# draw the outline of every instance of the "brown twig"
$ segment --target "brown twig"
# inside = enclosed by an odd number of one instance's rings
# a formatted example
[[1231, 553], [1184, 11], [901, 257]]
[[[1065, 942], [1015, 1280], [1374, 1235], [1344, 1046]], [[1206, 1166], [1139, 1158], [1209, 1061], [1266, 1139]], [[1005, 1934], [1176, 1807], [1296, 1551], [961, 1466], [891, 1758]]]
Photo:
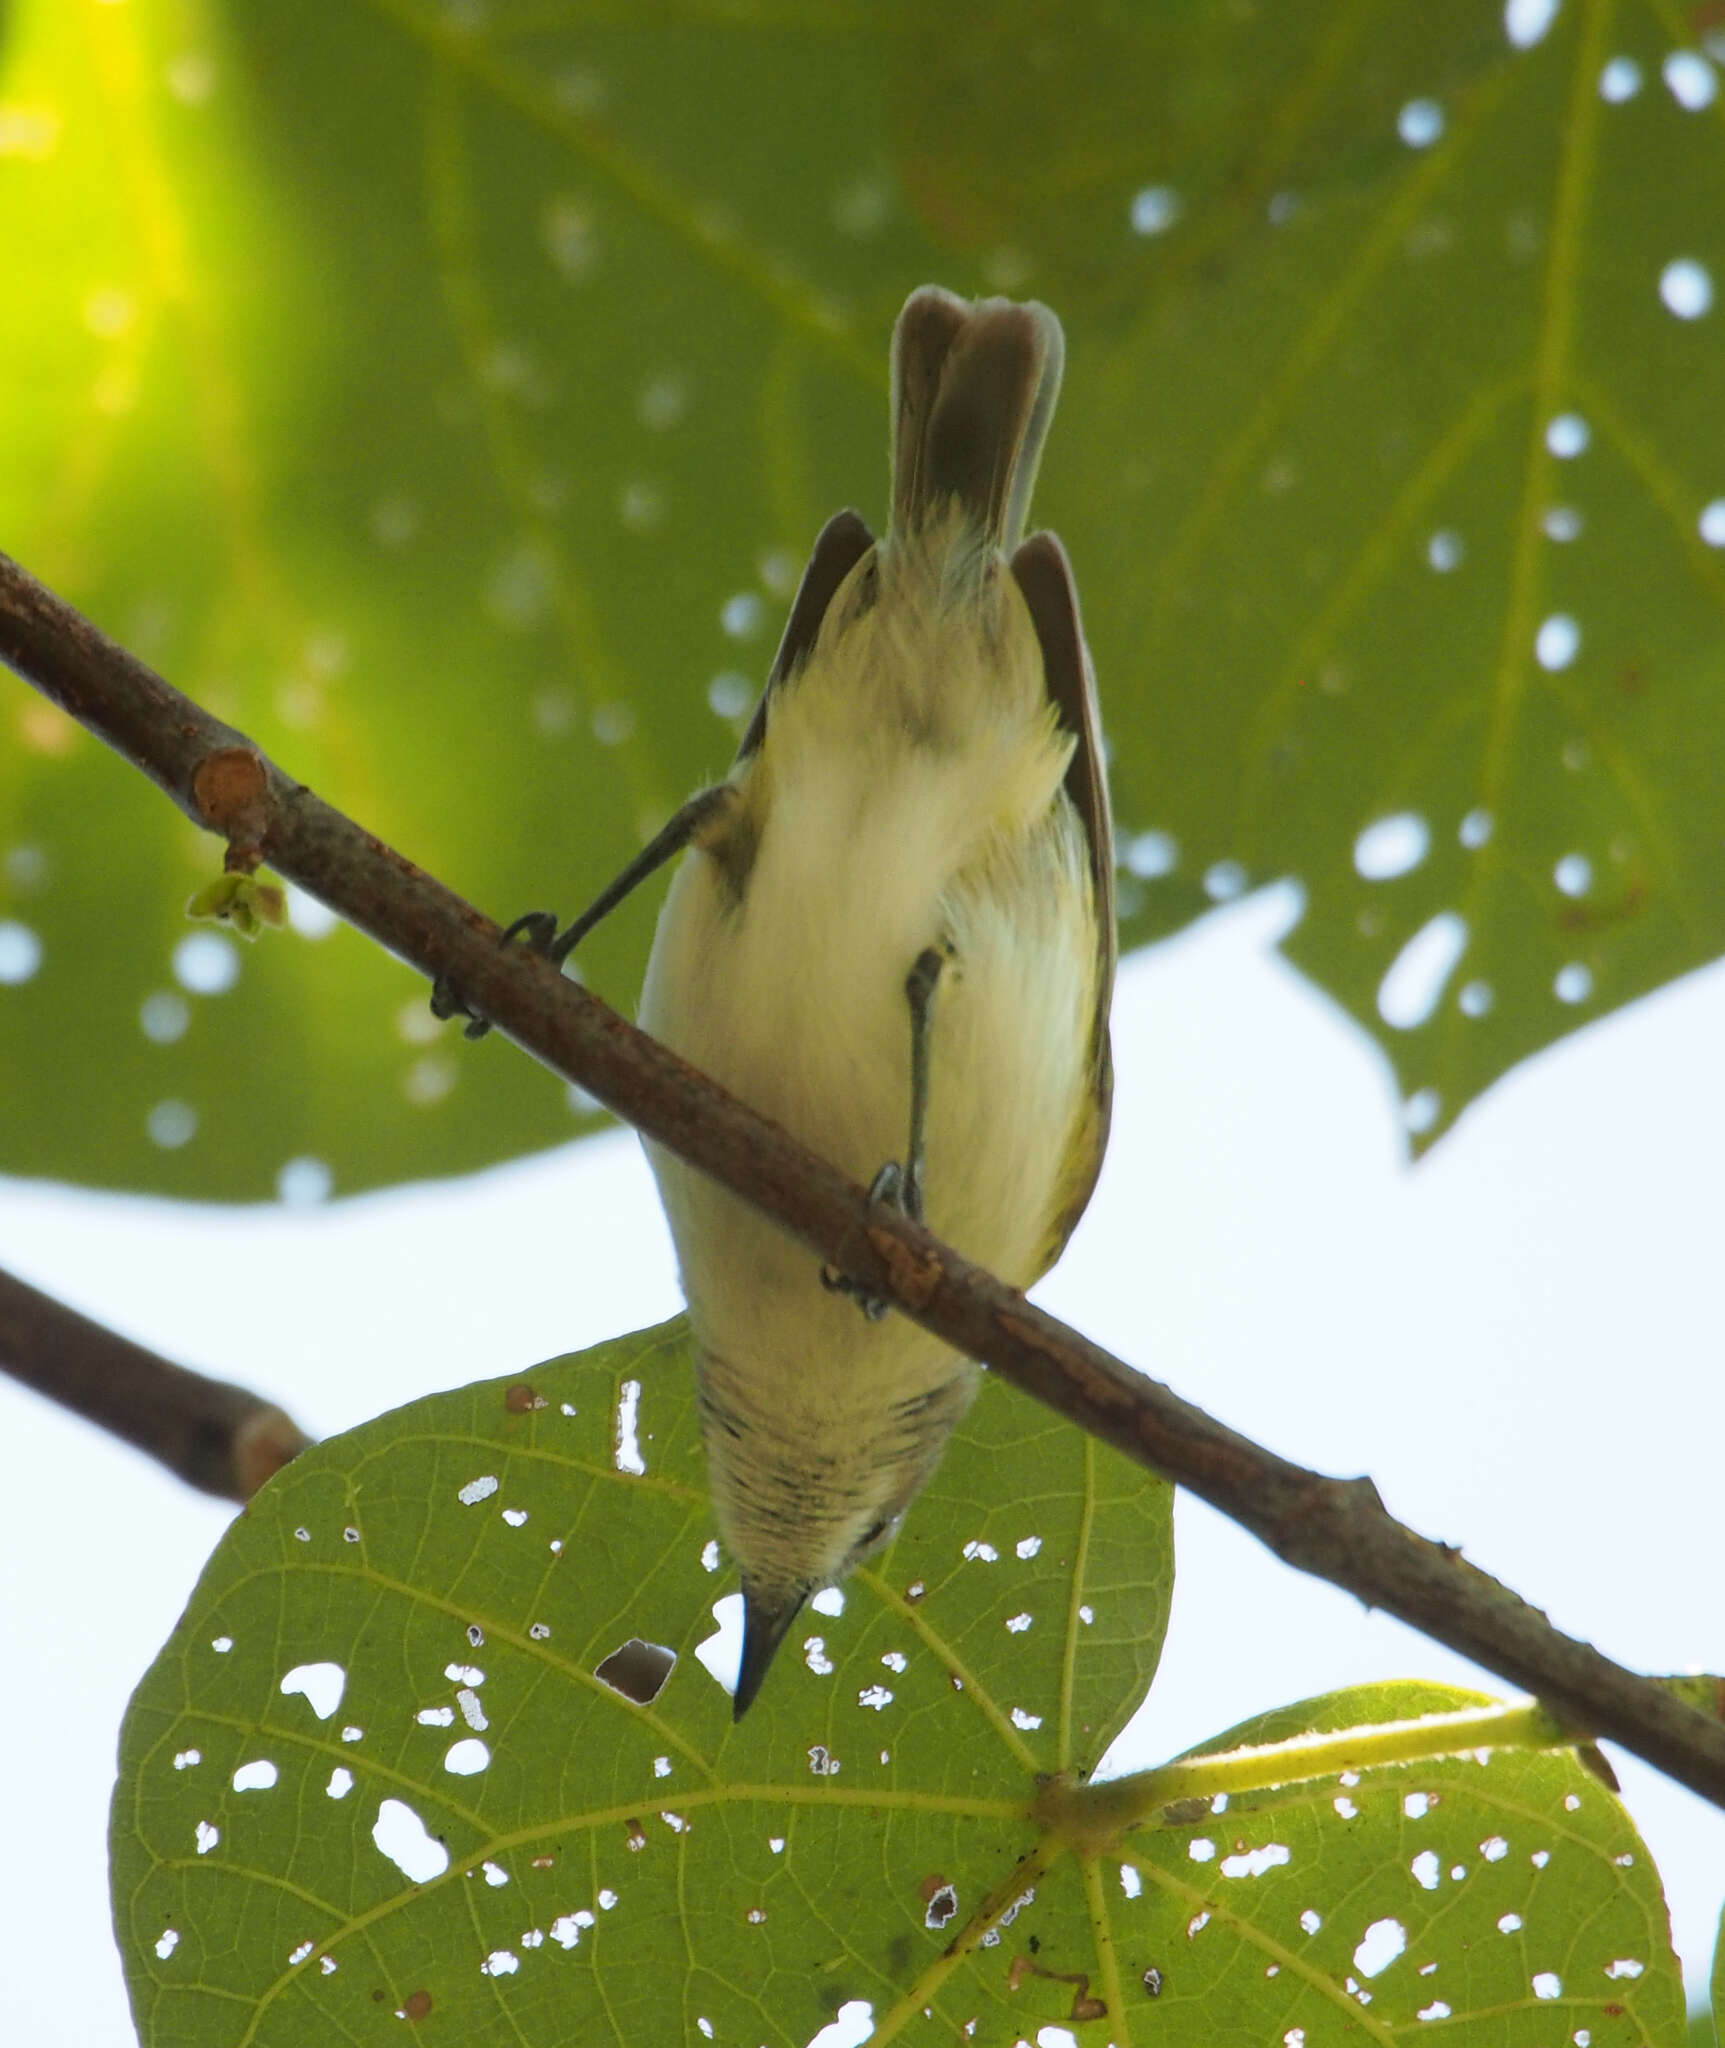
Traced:
[[186, 1482], [203, 1491], [242, 1503], [310, 1441], [281, 1409], [245, 1389], [180, 1367], [0, 1270], [0, 1369], [149, 1454]]
[[1533, 1693], [1578, 1734], [1610, 1737], [1717, 1803], [1725, 1806], [1725, 1727], [1549, 1625], [1546, 1618], [1450, 1548], [1425, 1540], [1387, 1515], [1369, 1479], [1336, 1480], [1294, 1465], [1234, 1432], [1059, 1322], [896, 1212], [871, 1206], [862, 1190], [524, 948], [499, 948], [497, 926], [286, 775], [0, 555], [0, 657], [149, 774], [197, 823], [221, 832], [224, 822], [207, 801], [211, 759], [241, 749], [257, 766], [214, 777], [243, 787], [239, 833], [246, 858], [256, 853], [430, 978], [447, 977], [475, 1009], [546, 1065], [758, 1208], [859, 1284], [1130, 1457], [1192, 1490], [1258, 1536], [1285, 1561], [1341, 1586]]

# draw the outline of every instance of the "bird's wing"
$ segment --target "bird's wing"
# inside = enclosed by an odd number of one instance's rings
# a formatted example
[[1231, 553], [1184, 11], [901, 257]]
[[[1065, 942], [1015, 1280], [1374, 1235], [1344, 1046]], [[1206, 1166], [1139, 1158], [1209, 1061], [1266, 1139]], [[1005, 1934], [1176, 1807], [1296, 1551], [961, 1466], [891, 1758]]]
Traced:
[[1047, 690], [1063, 728], [1076, 740], [1064, 784], [1086, 834], [1096, 916], [1098, 955], [1091, 1052], [1091, 1113], [1081, 1120], [1065, 1175], [1065, 1195], [1052, 1232], [1049, 1264], [1058, 1255], [1094, 1191], [1108, 1137], [1113, 1078], [1108, 1019], [1117, 959], [1113, 830], [1095, 679], [1082, 629], [1076, 587], [1064, 549], [1053, 534], [1042, 531], [1024, 542], [1012, 557], [1011, 569], [1028, 606], [1041, 648]]
[[769, 703], [775, 692], [793, 678], [810, 654], [829, 605], [850, 572], [874, 544], [874, 536], [859, 514], [847, 509], [834, 515], [821, 530], [802, 578], [772, 668], [739, 747], [736, 759], [740, 763], [758, 751], [765, 732]]

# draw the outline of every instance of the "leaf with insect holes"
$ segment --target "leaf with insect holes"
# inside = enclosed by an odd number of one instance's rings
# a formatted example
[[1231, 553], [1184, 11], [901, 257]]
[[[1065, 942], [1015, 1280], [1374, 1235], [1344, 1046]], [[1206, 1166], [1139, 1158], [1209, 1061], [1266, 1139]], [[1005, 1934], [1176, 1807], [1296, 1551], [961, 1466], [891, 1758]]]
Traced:
[[[1307, 907], [1286, 948], [1393, 1059], [1414, 1141], [1424, 1145], [1514, 1063], [1725, 948], [1718, 733], [1725, 589], [1725, 147], [1710, 9], [1296, 0], [1274, 6], [977, 0], [921, 8], [633, 10], [279, 0], [193, 9], [14, 0], [2, 45], [8, 302], [0, 323], [0, 530], [17, 556], [327, 796], [494, 914], [588, 902], [686, 793], [725, 771], [814, 533], [843, 504], [882, 517], [890, 322], [913, 285], [1040, 295], [1066, 323], [1068, 372], [1034, 512], [1069, 544], [1097, 662], [1121, 838], [1122, 941], [1142, 945], [1261, 880], [1297, 879]], [[245, 1199], [466, 1171], [591, 1126], [592, 1106], [498, 1044], [468, 1049], [437, 1030], [412, 972], [293, 892], [289, 932], [247, 951], [181, 917], [217, 850], [67, 717], [0, 673], [0, 1168], [205, 1198]], [[633, 999], [652, 927], [650, 897], [591, 934], [580, 967], [608, 997]]]
[[[401, 2039], [398, 2014], [433, 2021], [461, 2043], [641, 2042], [712, 2038], [802, 2046], [847, 2002], [933, 2001], [957, 2017], [1003, 1996], [1012, 1954], [996, 1942], [953, 1972], [940, 1961], [948, 1941], [1037, 1839], [1024, 1811], [1039, 1772], [1092, 1768], [1149, 1684], [1166, 1621], [1171, 1581], [1170, 1488], [992, 1379], [891, 1549], [807, 1613], [741, 1727], [704, 1659], [716, 1656], [715, 1609], [736, 1604], [712, 1534], [684, 1328], [677, 1322], [535, 1371], [417, 1402], [301, 1454], [234, 1521], [127, 1716], [113, 1816], [114, 1910], [145, 2048]], [[1038, 1924], [1063, 1951], [1090, 1938], [1058, 1887]], [[728, 1683], [735, 1645], [716, 1655]]]
[[[1623, 1804], [1570, 1752], [1502, 1751], [1386, 1766], [1231, 1797], [1222, 1810], [1179, 1815], [1126, 1841], [1120, 1861], [1128, 1902], [1114, 1907], [1113, 1934], [1132, 1971], [1156, 1969], [1154, 2037], [1160, 2048], [1282, 2042], [1287, 2048], [1411, 2038], [1423, 2021], [1446, 2042], [1505, 2048], [1577, 2041], [1585, 2048], [1680, 2048], [1685, 2032], [1683, 1986], [1658, 1873]], [[1402, 1683], [1348, 1689], [1255, 1718], [1191, 1752], [1204, 1755], [1314, 1732], [1395, 1721], [1482, 1704], [1482, 1696], [1432, 1684]]]

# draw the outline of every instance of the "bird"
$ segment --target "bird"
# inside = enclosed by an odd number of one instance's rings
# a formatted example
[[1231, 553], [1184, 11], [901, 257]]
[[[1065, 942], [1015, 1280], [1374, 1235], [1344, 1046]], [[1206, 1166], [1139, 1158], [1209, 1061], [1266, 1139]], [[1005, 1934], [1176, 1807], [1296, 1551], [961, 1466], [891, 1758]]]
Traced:
[[[766, 681], [727, 777], [691, 797], [570, 926], [533, 911], [506, 928], [561, 966], [588, 932], [659, 868], [680, 858], [658, 920], [637, 1014], [646, 1031], [804, 1144], [1010, 1284], [1026, 1288], [1056, 1261], [1093, 1194], [1108, 1137], [1112, 1089], [1109, 1012], [1117, 955], [1112, 824], [1096, 686], [1069, 560], [1055, 535], [1023, 530], [1065, 363], [1060, 321], [1041, 303], [964, 299], [931, 284], [910, 293], [892, 332], [890, 517], [879, 540], [853, 509], [836, 513], [817, 538]], [[745, 1624], [732, 1715], [743, 1719], [807, 1599], [888, 1545], [976, 1394], [980, 1367], [813, 1257], [794, 1238], [661, 1145], [646, 1144], [673, 1238], [693, 1337], [697, 1404], [717, 1525], [740, 1576]], [[436, 1015], [466, 1014], [472, 1038], [490, 1028], [444, 977], [431, 998]]]
[[[766, 683], [727, 778], [687, 803], [613, 890], [681, 853], [658, 921], [637, 1014], [644, 1029], [806, 1145], [1012, 1285], [1030, 1286], [1058, 1257], [1093, 1193], [1108, 1137], [1112, 1081], [1108, 1016], [1116, 959], [1112, 827], [1096, 689], [1068, 556], [1050, 532], [1023, 537], [1029, 500], [1064, 368], [1061, 324], [1041, 303], [964, 299], [931, 285], [911, 293], [893, 329], [890, 517], [878, 541], [855, 511], [838, 512], [818, 536]], [[934, 1470], [979, 1385], [978, 1365], [816, 1262], [798, 1241], [660, 1145], [646, 1147], [675, 1244], [693, 1338], [699, 1415], [719, 1533], [740, 1574], [745, 1624], [733, 1716], [747, 1713], [806, 1600], [885, 1546]]]

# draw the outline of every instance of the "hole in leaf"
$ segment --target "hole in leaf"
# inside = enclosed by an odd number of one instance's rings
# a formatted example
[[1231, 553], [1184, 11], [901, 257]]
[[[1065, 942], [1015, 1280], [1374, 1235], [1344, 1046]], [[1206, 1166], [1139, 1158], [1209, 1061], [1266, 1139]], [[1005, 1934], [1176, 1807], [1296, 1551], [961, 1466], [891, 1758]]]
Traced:
[[334, 1662], [323, 1661], [294, 1666], [280, 1681], [280, 1691], [285, 1696], [302, 1695], [320, 1720], [329, 1720], [338, 1708], [345, 1690], [346, 1672], [342, 1666]]
[[1428, 1021], [1467, 945], [1468, 925], [1458, 912], [1442, 912], [1417, 931], [1404, 945], [1381, 982], [1378, 993], [1378, 1009], [1385, 1022], [1397, 1029], [1414, 1029]]
[[238, 980], [241, 959], [233, 942], [219, 934], [201, 931], [182, 939], [175, 948], [172, 957], [172, 966], [175, 977], [188, 992], [203, 995], [225, 993]]
[[870, 2037], [874, 2030], [873, 2005], [861, 2000], [851, 2000], [841, 2005], [836, 2016], [811, 2039], [807, 2048], [857, 2048]]
[[1713, 304], [1714, 290], [1712, 278], [1705, 266], [1693, 258], [1678, 258], [1667, 264], [1661, 273], [1659, 284], [1660, 298], [1668, 310], [1679, 319], [1692, 320], [1705, 316]]
[[1429, 98], [1417, 98], [1404, 104], [1397, 117], [1397, 133], [1402, 142], [1411, 148], [1422, 149], [1433, 145], [1444, 133], [1445, 119], [1443, 109], [1437, 101]]
[[198, 1119], [196, 1110], [184, 1102], [169, 1099], [152, 1106], [146, 1121], [146, 1129], [151, 1141], [163, 1149], [177, 1149], [190, 1141], [197, 1131]]
[[1178, 218], [1181, 210], [1180, 196], [1171, 186], [1154, 185], [1140, 189], [1133, 197], [1130, 208], [1130, 220], [1133, 232], [1141, 236], [1155, 236], [1168, 230]]
[[928, 1891], [924, 1925], [929, 1929], [937, 1931], [946, 1927], [957, 1914], [959, 1902], [956, 1888], [949, 1882], [937, 1879], [932, 1890]]
[[1572, 664], [1580, 650], [1582, 636], [1578, 622], [1568, 614], [1554, 614], [1543, 621], [1538, 630], [1535, 642], [1535, 654], [1540, 666], [1549, 672], [1561, 671]]
[[1223, 1859], [1219, 1866], [1220, 1874], [1229, 1878], [1256, 1877], [1275, 1867], [1286, 1865], [1291, 1861], [1291, 1852], [1286, 1844], [1272, 1843], [1255, 1849], [1238, 1852]]
[[749, 712], [756, 694], [756, 687], [749, 678], [736, 671], [725, 671], [715, 676], [707, 687], [707, 704], [714, 714], [724, 719], [740, 719]]
[[639, 1381], [627, 1380], [622, 1384], [617, 1405], [614, 1465], [617, 1470], [635, 1476], [642, 1476], [647, 1470], [640, 1449], [638, 1431], [641, 1385]]
[[333, 1188], [333, 1174], [327, 1163], [315, 1158], [303, 1157], [287, 1161], [277, 1175], [277, 1196], [283, 1205], [291, 1209], [315, 1208], [328, 1198]]
[[[171, 1044], [183, 1037], [190, 1024], [190, 1009], [182, 997], [170, 991], [156, 991], [145, 998], [140, 1008], [139, 1021], [143, 1033], [153, 1044]], [[0, 963], [0, 979], [4, 979], [3, 963]]]
[[733, 1692], [741, 1658], [743, 1623], [743, 1600], [740, 1592], [725, 1596], [713, 1605], [711, 1611], [717, 1626], [715, 1633], [703, 1639], [695, 1648], [695, 1657], [727, 1693]]
[[1717, 76], [1708, 60], [1696, 51], [1680, 50], [1668, 55], [1662, 67], [1662, 76], [1673, 97], [1685, 111], [1702, 111], [1714, 101], [1718, 90]]
[[1377, 1976], [1404, 1952], [1408, 1940], [1403, 1924], [1392, 1918], [1383, 1918], [1371, 1924], [1354, 1952], [1354, 1963], [1361, 1976], [1369, 1979]]
[[1599, 83], [1600, 95], [1610, 104], [1620, 104], [1632, 98], [1641, 90], [1643, 80], [1641, 68], [1635, 60], [1625, 56], [1617, 56], [1608, 61], [1602, 70]]
[[1569, 412], [1554, 416], [1548, 424], [1545, 438], [1548, 451], [1558, 459], [1567, 460], [1579, 457], [1589, 446], [1591, 435], [1587, 421], [1579, 414]]
[[1562, 0], [1506, 0], [1504, 11], [1504, 28], [1509, 41], [1517, 48], [1528, 48], [1538, 43], [1549, 32]]
[[1430, 832], [1425, 820], [1416, 813], [1403, 812], [1381, 818], [1366, 826], [1357, 837], [1354, 848], [1354, 865], [1362, 878], [1370, 880], [1392, 879], [1416, 868], [1425, 858], [1430, 846]]
[[595, 1668], [595, 1676], [618, 1693], [638, 1704], [650, 1704], [664, 1688], [677, 1661], [676, 1652], [633, 1636], [604, 1658]]

